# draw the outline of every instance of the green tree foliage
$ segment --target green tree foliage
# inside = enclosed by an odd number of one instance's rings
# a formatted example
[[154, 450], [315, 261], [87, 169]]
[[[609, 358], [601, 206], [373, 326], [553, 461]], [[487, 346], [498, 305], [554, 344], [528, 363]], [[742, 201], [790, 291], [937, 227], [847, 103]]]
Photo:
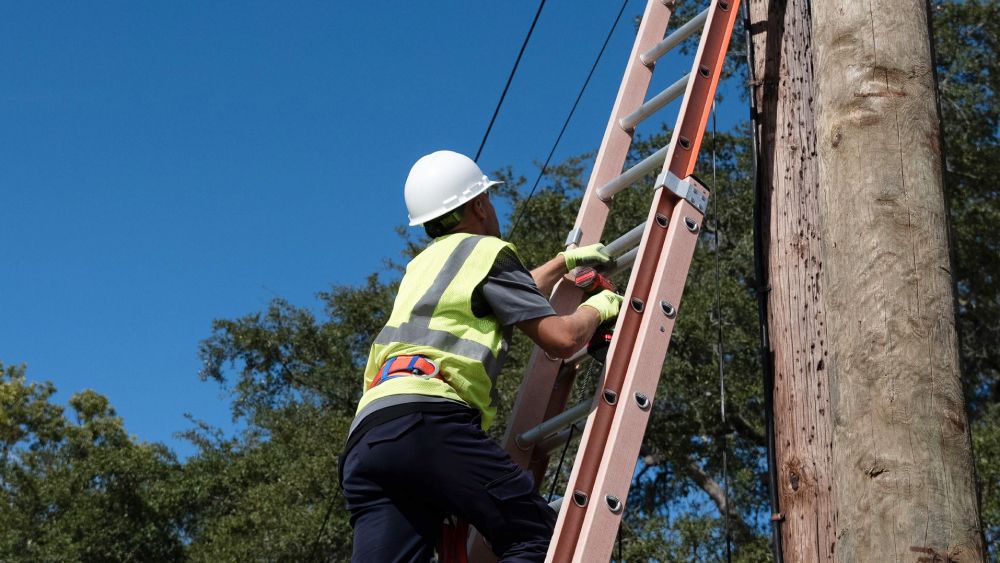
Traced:
[[276, 299], [264, 313], [214, 323], [214, 335], [202, 343], [203, 377], [225, 383], [233, 395], [233, 416], [247, 426], [239, 437], [226, 439], [204, 426], [188, 434], [201, 451], [187, 462], [189, 485], [195, 493], [196, 513], [191, 550], [192, 559], [203, 561], [260, 559], [306, 561], [348, 560], [351, 548], [351, 533], [338, 480], [337, 461], [361, 391], [362, 375], [370, 344], [388, 316], [395, 285], [382, 283], [373, 275], [364, 287], [336, 287], [320, 296], [326, 318], [320, 323], [311, 312]]
[[183, 559], [184, 499], [179, 494], [181, 467], [163, 445], [138, 443], [129, 436], [104, 397], [90, 390], [73, 395], [69, 403], [76, 416], [68, 419], [63, 409], [49, 402], [56, 389], [50, 384], [27, 383], [23, 367], [0, 365], [0, 495], [0, 561], [178, 561]]

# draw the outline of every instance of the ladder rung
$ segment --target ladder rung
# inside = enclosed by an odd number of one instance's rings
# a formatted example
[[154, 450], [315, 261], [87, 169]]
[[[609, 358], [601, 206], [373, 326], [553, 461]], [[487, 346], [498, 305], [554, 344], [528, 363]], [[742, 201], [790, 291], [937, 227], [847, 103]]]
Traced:
[[563, 501], [563, 497], [560, 496], [548, 504], [550, 507], [558, 513], [561, 508]]
[[578, 362], [584, 358], [587, 354], [587, 349], [588, 348], [584, 347], [568, 358], [562, 361], [565, 364], [574, 364]]
[[614, 241], [605, 246], [605, 250], [609, 255], [616, 258], [624, 254], [629, 250], [637, 245], [641, 239], [642, 234], [645, 227], [645, 222], [638, 225]]
[[632, 132], [637, 125], [674, 100], [681, 96], [684, 92], [690, 77], [690, 72], [679, 79], [648, 101], [642, 104], [636, 111], [620, 120], [619, 125], [625, 132]]
[[593, 404], [593, 399], [588, 399], [543, 422], [537, 426], [528, 430], [517, 436], [516, 441], [520, 447], [525, 448], [535, 445], [548, 435], [559, 431], [585, 418], [589, 413]]
[[638, 251], [638, 246], [637, 246], [616, 259], [615, 264], [608, 272], [611, 275], [616, 274], [632, 266], [636, 258]]
[[555, 450], [566, 446], [567, 441], [571, 438], [570, 433], [574, 432], [573, 437], [579, 438], [581, 434], [579, 431], [579, 422], [556, 434], [551, 435], [540, 442], [535, 448], [535, 452], [544, 455], [548, 455]]
[[645, 175], [662, 168], [670, 145], [663, 147], [628, 170], [598, 189], [597, 194], [602, 201], [609, 201], [613, 196], [641, 179]]
[[701, 12], [682, 26], [667, 36], [652, 48], [640, 55], [640, 60], [645, 66], [650, 66], [660, 58], [690, 36], [703, 27], [707, 19], [709, 8], [707, 8]]

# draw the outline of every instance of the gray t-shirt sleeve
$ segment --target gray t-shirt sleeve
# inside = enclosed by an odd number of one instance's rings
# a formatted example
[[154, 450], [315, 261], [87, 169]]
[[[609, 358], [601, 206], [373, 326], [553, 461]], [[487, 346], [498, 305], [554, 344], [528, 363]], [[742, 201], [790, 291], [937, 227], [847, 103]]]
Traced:
[[529, 272], [512, 250], [505, 249], [498, 256], [490, 272], [480, 287], [482, 299], [503, 326], [510, 326], [522, 321], [549, 316], [556, 314], [548, 300], [541, 294]]

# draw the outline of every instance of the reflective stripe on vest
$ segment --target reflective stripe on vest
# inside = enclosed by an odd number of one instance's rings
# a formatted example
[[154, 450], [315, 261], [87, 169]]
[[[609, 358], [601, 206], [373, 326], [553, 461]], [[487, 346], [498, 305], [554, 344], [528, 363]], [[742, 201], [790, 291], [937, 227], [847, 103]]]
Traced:
[[[503, 328], [493, 315], [483, 318], [475, 317], [470, 309], [472, 292], [488, 273], [501, 249], [513, 247], [500, 239], [466, 234], [455, 234], [439, 238], [412, 261], [402, 282], [389, 321], [374, 341], [366, 373], [367, 384], [387, 357], [403, 354], [421, 354], [438, 363], [442, 369], [443, 380], [423, 380], [393, 381], [384, 383], [366, 392], [359, 405], [359, 410], [376, 398], [393, 394], [405, 393], [431, 395], [460, 400], [482, 411], [484, 429], [492, 423], [498, 398], [495, 382], [507, 352], [507, 341]], [[433, 280], [428, 287], [423, 280], [432, 275]]]

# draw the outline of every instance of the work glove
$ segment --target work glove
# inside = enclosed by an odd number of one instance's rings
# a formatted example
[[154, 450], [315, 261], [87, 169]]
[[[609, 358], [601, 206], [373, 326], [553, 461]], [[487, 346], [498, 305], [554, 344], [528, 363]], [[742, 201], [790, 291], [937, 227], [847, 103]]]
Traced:
[[622, 296], [609, 290], [603, 290], [589, 298], [579, 306], [582, 307], [586, 306], [595, 309], [600, 316], [601, 324], [615, 317], [619, 314], [621, 304], [623, 300]]
[[594, 266], [607, 263], [612, 259], [607, 253], [603, 244], [599, 243], [589, 245], [558, 253], [558, 255], [563, 257], [568, 271], [578, 266]]

